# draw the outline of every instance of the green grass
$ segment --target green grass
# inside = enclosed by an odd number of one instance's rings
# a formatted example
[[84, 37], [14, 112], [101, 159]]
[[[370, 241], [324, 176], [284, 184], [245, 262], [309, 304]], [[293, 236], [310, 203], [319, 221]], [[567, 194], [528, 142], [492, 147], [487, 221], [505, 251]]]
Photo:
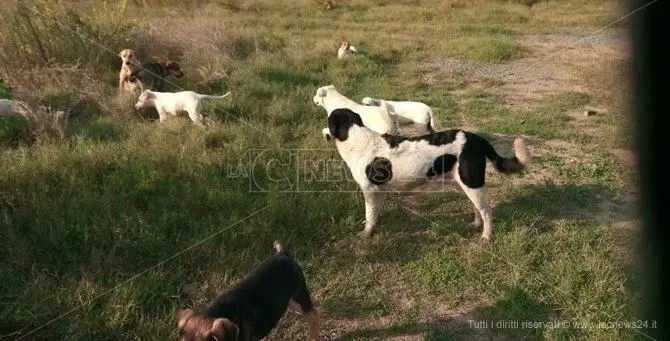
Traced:
[[590, 101], [587, 94], [569, 92], [550, 96], [542, 100], [538, 107], [530, 109], [514, 109], [504, 104], [496, 97], [484, 91], [472, 91], [465, 94], [464, 98], [466, 115], [473, 118], [484, 130], [512, 135], [527, 135], [547, 139], [577, 139], [581, 140], [588, 139], [587, 135], [572, 124], [573, 120], [568, 114], [570, 110], [579, 108]]
[[[613, 227], [615, 221], [598, 219], [599, 205], [617, 203], [630, 186], [621, 166], [608, 152], [626, 142], [598, 137], [581, 128], [569, 114], [594, 100], [594, 93], [557, 91], [528, 106], [511, 106], [495, 91], [505, 79], [486, 78], [483, 89], [471, 89], [475, 80], [459, 74], [430, 83], [423, 79], [425, 64], [446, 56], [496, 63], [523, 61], [528, 50], [517, 38], [568, 27], [595, 28], [618, 10], [601, 2], [539, 2], [531, 8], [511, 2], [481, 1], [452, 4], [436, 1], [352, 1], [323, 12], [317, 5], [289, 1], [267, 2], [227, 1], [222, 5], [152, 0], [139, 8], [128, 2], [122, 16], [114, 6], [92, 9], [81, 3], [41, 8], [68, 24], [78, 23], [78, 29], [115, 51], [109, 54], [40, 19], [32, 18], [36, 32], [27, 34], [26, 18], [3, 8], [16, 26], [2, 26], [2, 32], [14, 32], [20, 39], [0, 43], [0, 77], [15, 89], [13, 95], [35, 107], [66, 111], [64, 122], [46, 114], [37, 121], [0, 123], [0, 339], [13, 339], [65, 313], [26, 340], [176, 340], [176, 310], [186, 307], [198, 309], [242, 278], [252, 266], [271, 253], [273, 240], [283, 240], [302, 266], [324, 323], [324, 335], [337, 334], [339, 339], [382, 339], [411, 335], [430, 340], [508, 339], [512, 340], [633, 339], [632, 330], [598, 329], [473, 329], [467, 320], [585, 321], [589, 322], [631, 320], [639, 292], [631, 284], [630, 272], [612, 257], [618, 241], [633, 238]], [[366, 96], [422, 100], [434, 108], [441, 128], [472, 127], [488, 138], [511, 142], [518, 134], [528, 136], [539, 155], [525, 177], [493, 175], [487, 183], [494, 210], [494, 242], [479, 244], [479, 233], [466, 226], [472, 219], [471, 203], [459, 192], [432, 193], [413, 197], [391, 195], [374, 236], [366, 242], [357, 237], [364, 214], [363, 198], [333, 146], [322, 139], [326, 113], [311, 102], [316, 87], [333, 84], [354, 101]], [[216, 94], [232, 91], [232, 97], [206, 105], [207, 127], [201, 130], [180, 116], [159, 124], [151, 111], [135, 112], [130, 99], [117, 96], [118, 49], [132, 47], [144, 56], [169, 56], [179, 61], [186, 75], [169, 86], [172, 91], [181, 88]], [[305, 337], [306, 323], [290, 313], [271, 336], [282, 341]], [[627, 126], [622, 102], [618, 114], [593, 120], [588, 127], [617, 132]], [[340, 61], [335, 58], [338, 40], [350, 40], [362, 53]], [[53, 66], [42, 62], [35, 41], [42, 40]], [[173, 258], [168, 258], [211, 235], [207, 241]], [[73, 72], [61, 72], [81, 56]], [[21, 61], [11, 57], [15, 51], [27, 52]], [[626, 92], [626, 83], [617, 83], [617, 90]], [[30, 67], [36, 74], [14, 72]], [[110, 26], [120, 20], [118, 31]]]

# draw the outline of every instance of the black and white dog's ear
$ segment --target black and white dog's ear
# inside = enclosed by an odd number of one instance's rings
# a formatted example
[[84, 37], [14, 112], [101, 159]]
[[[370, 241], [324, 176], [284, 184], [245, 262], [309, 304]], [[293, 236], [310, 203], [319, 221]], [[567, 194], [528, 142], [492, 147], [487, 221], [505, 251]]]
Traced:
[[331, 136], [340, 141], [344, 141], [348, 139], [350, 129], [353, 125], [364, 126], [361, 117], [356, 113], [348, 109], [344, 108], [336, 109], [328, 116], [328, 128]]

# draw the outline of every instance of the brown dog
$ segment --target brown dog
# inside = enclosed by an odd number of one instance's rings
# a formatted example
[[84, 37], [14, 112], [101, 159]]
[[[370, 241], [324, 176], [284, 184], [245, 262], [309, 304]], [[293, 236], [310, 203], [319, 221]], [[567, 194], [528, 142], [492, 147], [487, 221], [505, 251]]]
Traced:
[[141, 65], [138, 59], [135, 51], [130, 49], [124, 49], [118, 54], [122, 60], [122, 64], [121, 69], [119, 75], [119, 90], [122, 92], [134, 92], [137, 86], [132, 82], [129, 79], [132, 73], [140, 69]]

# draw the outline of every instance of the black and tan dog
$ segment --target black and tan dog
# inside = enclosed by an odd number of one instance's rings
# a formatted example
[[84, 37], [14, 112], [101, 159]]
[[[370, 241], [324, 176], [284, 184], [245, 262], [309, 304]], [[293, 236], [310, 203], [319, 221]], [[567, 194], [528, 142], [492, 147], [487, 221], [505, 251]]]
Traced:
[[129, 77], [129, 81], [135, 84], [139, 84], [139, 87], [144, 90], [160, 91], [165, 81], [165, 78], [171, 75], [177, 78], [183, 77], [183, 74], [178, 63], [170, 60], [164, 60], [166, 61], [155, 62], [144, 64], [132, 72]]
[[180, 311], [178, 319], [178, 333], [181, 341], [250, 341], [260, 340], [267, 336], [283, 316], [288, 306], [305, 316], [309, 322], [309, 340], [313, 341], [318, 340], [319, 322], [318, 315], [312, 303], [303, 273], [300, 267], [278, 241], [273, 244], [278, 253], [269, 257], [257, 266], [237, 286], [220, 296], [201, 314], [188, 309]]

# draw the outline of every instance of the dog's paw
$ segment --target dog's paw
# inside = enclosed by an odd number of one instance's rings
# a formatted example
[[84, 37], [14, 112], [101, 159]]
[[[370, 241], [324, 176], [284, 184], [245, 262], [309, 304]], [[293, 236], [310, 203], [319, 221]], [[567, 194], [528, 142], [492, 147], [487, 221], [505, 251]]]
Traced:
[[481, 228], [483, 226], [483, 222], [481, 221], [473, 221], [468, 224], [469, 227], [475, 229]]
[[368, 239], [370, 237], [371, 233], [371, 231], [364, 230], [358, 233], [358, 234], [361, 239]]
[[480, 243], [483, 244], [489, 244], [491, 241], [491, 236], [488, 236], [482, 235], [480, 239]]

